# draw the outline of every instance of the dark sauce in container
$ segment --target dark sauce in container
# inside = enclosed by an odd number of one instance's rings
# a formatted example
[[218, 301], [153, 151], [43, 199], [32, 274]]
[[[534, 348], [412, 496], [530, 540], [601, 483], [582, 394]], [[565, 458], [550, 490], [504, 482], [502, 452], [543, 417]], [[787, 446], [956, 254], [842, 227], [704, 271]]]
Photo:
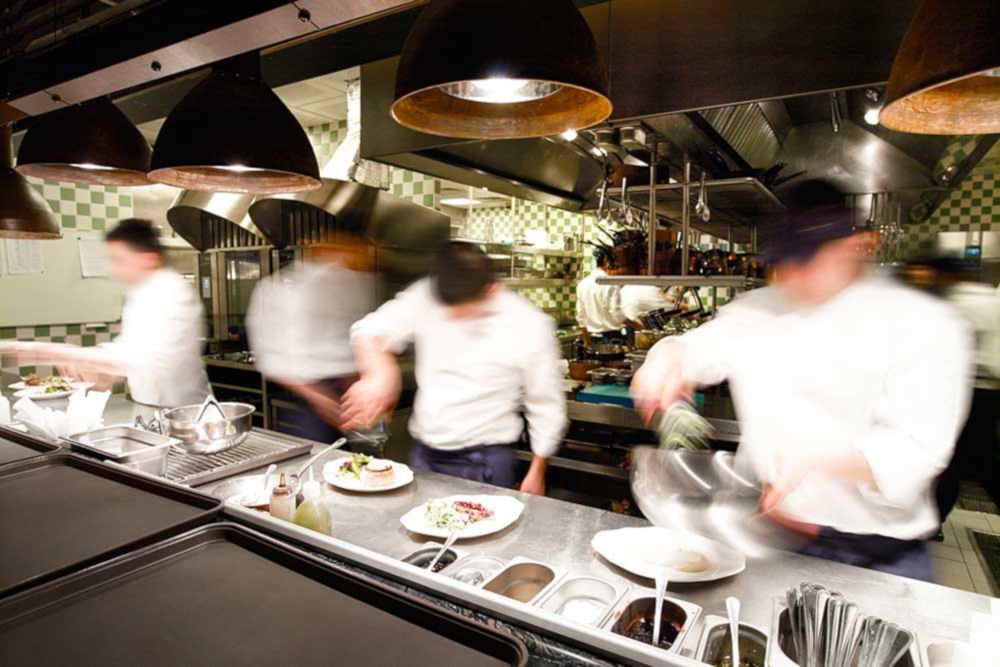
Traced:
[[[629, 638], [648, 644], [652, 644], [655, 617], [651, 616], [632, 619], [621, 634]], [[664, 617], [661, 621], [661, 629], [658, 647], [664, 649], [671, 648], [682, 628]]]

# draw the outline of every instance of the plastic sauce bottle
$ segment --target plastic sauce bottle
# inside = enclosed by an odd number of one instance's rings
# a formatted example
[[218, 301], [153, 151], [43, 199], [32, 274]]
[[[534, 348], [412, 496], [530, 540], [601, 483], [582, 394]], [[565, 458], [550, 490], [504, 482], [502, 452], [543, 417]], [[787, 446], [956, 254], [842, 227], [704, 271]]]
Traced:
[[272, 517], [291, 522], [295, 520], [296, 504], [296, 498], [294, 493], [292, 487], [286, 484], [285, 474], [283, 472], [280, 477], [279, 484], [272, 489], [269, 505], [269, 510]]
[[325, 535], [332, 535], [332, 522], [330, 512], [321, 499], [321, 487], [319, 481], [309, 481], [304, 484], [303, 491], [304, 499], [295, 512], [294, 522], [298, 525]]

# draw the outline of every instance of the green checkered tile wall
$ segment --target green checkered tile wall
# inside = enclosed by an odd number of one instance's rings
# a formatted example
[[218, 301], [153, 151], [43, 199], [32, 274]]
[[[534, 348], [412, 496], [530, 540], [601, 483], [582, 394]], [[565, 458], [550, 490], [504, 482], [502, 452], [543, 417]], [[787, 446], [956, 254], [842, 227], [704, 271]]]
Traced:
[[439, 180], [423, 174], [409, 170], [392, 167], [390, 171], [391, 175], [391, 191], [393, 195], [436, 210], [440, 210], [439, 204], [441, 185]]
[[[993, 148], [940, 205], [928, 220], [908, 227], [901, 248], [903, 257], [914, 255], [925, 244], [933, 244], [938, 232], [976, 231], [1000, 230], [1000, 142]], [[960, 151], [971, 150], [964, 142]]]
[[133, 216], [133, 195], [130, 189], [122, 188], [63, 183], [57, 181], [28, 178], [29, 182], [45, 199], [58, 218], [62, 228], [80, 231], [104, 231], [114, 225], [116, 221]]
[[333, 155], [337, 147], [347, 133], [347, 121], [312, 126], [306, 129], [307, 135], [315, 153], [319, 164], [321, 168]]

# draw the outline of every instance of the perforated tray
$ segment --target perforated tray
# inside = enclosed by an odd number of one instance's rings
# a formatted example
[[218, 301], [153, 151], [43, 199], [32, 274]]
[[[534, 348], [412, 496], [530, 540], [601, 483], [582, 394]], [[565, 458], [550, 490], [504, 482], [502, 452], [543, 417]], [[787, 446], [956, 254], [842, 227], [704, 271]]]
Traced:
[[297, 667], [425, 665], [483, 667], [527, 664], [527, 649], [518, 639], [402, 592], [324, 562], [236, 524], [213, 524], [0, 602], [0, 665], [73, 665], [77, 667], [141, 664], [145, 667], [293, 665]]
[[219, 499], [71, 454], [55, 454], [47, 457], [0, 468], [0, 599], [15, 592], [210, 521], [223, 505]]

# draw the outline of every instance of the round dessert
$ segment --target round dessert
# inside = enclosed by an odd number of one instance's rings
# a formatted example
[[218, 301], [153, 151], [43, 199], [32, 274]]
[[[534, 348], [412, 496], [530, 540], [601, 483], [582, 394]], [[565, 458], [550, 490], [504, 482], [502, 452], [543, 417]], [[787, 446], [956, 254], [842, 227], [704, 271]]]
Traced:
[[361, 481], [364, 486], [369, 487], [384, 487], [391, 486], [395, 480], [395, 474], [393, 466], [388, 461], [378, 460], [372, 460], [365, 465], [361, 471]]

